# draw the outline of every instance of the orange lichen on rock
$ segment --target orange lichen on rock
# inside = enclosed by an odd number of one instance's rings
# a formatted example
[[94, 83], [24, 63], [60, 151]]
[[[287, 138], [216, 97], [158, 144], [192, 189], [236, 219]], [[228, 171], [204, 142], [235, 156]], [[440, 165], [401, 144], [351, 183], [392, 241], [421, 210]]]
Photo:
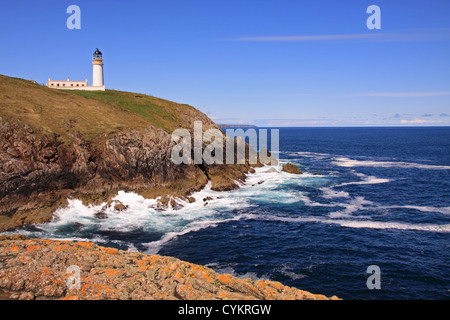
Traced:
[[51, 274], [51, 273], [48, 267], [44, 267], [40, 270], [43, 272], [47, 274]]
[[149, 270], [151, 267], [151, 265], [149, 265], [148, 261], [144, 260], [139, 260], [137, 261], [138, 269], [141, 271]]
[[8, 249], [8, 251], [18, 252], [19, 250], [18, 246], [14, 244], [11, 248]]
[[121, 274], [121, 271], [120, 271], [116, 269], [109, 269], [105, 271], [107, 272], [106, 273], [110, 276], [117, 276]]
[[113, 255], [117, 254], [118, 250], [114, 248], [105, 248], [101, 250], [103, 251], [110, 255]]
[[28, 251], [34, 251], [40, 249], [41, 249], [44, 247], [40, 245], [32, 245], [34, 246], [30, 246], [25, 250]]
[[148, 259], [146, 260], [150, 259], [150, 263], [153, 264], [154, 264], [158, 261], [159, 257], [160, 256], [154, 255], [150, 256], [145, 257]]
[[189, 265], [191, 269], [192, 275], [196, 277], [200, 277], [204, 279], [208, 282], [213, 282], [212, 278], [211, 277], [205, 269], [205, 268], [198, 265], [193, 264], [189, 264]]
[[[9, 257], [0, 261], [0, 289], [9, 292], [16, 292], [11, 296], [23, 299], [65, 299], [69, 300], [88, 299], [243, 299], [306, 299], [310, 300], [329, 299], [325, 296], [314, 294], [294, 288], [285, 286], [279, 282], [264, 280], [239, 279], [228, 274], [219, 274], [211, 269], [179, 260], [175, 258], [124, 251], [113, 248], [101, 247], [92, 243], [48, 240], [25, 240], [15, 237], [7, 237], [0, 238], [0, 256], [4, 255]], [[78, 279], [77, 287], [69, 287], [70, 280]], [[79, 272], [67, 272], [70, 266], [78, 267]]]
[[231, 278], [232, 277], [228, 274], [221, 274], [217, 277], [222, 283], [226, 283], [230, 282]]
[[54, 247], [54, 250], [59, 251], [67, 250], [71, 248], [67, 245], [56, 245], [58, 246]]
[[77, 242], [77, 245], [80, 246], [84, 247], [85, 248], [92, 248], [94, 244], [89, 242]]

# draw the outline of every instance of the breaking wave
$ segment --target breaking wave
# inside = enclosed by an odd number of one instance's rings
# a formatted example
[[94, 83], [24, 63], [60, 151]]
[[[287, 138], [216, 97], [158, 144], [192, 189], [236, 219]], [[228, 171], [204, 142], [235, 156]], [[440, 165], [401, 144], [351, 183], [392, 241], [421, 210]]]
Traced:
[[385, 229], [411, 230], [418, 231], [443, 232], [447, 233], [450, 232], [450, 224], [441, 225], [435, 224], [416, 224], [396, 222], [388, 222], [365, 220], [355, 220], [335, 219], [331, 219], [323, 217], [309, 217], [305, 216], [293, 217], [271, 216], [266, 215], [253, 218], [268, 221], [276, 221], [290, 223], [321, 223], [338, 225], [342, 227], [353, 228]]
[[344, 157], [336, 157], [332, 162], [334, 165], [342, 167], [371, 167], [394, 168], [411, 168], [422, 169], [443, 170], [450, 170], [450, 166], [436, 165], [406, 162], [384, 161], [362, 160], [357, 160]]
[[[97, 206], [84, 206], [80, 200], [69, 200], [67, 207], [56, 211], [52, 222], [17, 228], [7, 233], [21, 233], [30, 237], [87, 241], [133, 251], [174, 256], [184, 260], [206, 265], [221, 273], [228, 273], [245, 278], [275, 280], [313, 292], [336, 294], [345, 298], [402, 297], [406, 294], [404, 288], [389, 288], [375, 292], [364, 292], [366, 279], [360, 284], [355, 284], [361, 277], [361, 266], [375, 263], [390, 269], [399, 281], [405, 281], [404, 287], [408, 287], [408, 296], [437, 298], [448, 297], [448, 275], [445, 263], [448, 259], [448, 234], [450, 230], [450, 204], [448, 198], [450, 160], [444, 151], [448, 148], [448, 132], [438, 140], [424, 131], [421, 138], [403, 149], [404, 139], [397, 139], [398, 131], [351, 129], [327, 130], [285, 129], [292, 136], [282, 138], [289, 149], [281, 152], [280, 165], [257, 168], [255, 173], [247, 175], [246, 181], [236, 190], [221, 192], [212, 190], [210, 184], [193, 195], [195, 203], [175, 198], [178, 205], [161, 211], [155, 199], [145, 199], [136, 193], [120, 191], [113, 200], [121, 203], [127, 208], [121, 212], [105, 203]], [[298, 165], [304, 174], [298, 175], [281, 172], [282, 164], [287, 162]], [[414, 281], [404, 278], [404, 270], [416, 270], [419, 263], [424, 271], [413, 271]], [[358, 135], [346, 135], [349, 131], [364, 135], [358, 140]], [[411, 147], [422, 144], [423, 153]], [[343, 272], [338, 281], [335, 272]], [[416, 290], [417, 279], [422, 279]], [[386, 131], [384, 138], [378, 135]], [[422, 291], [425, 285], [429, 293]]]
[[[353, 171], [349, 172], [358, 180], [347, 182], [336, 182], [333, 177], [305, 172], [302, 176], [280, 172], [281, 166], [257, 168], [255, 174], [249, 174], [245, 183], [237, 190], [225, 192], [212, 191], [210, 183], [201, 191], [192, 195], [196, 201], [191, 203], [176, 198], [182, 209], [170, 208], [166, 210], [158, 210], [156, 199], [145, 199], [137, 194], [120, 191], [113, 200], [122, 202], [128, 209], [118, 212], [111, 206], [107, 207], [106, 203], [96, 206], [84, 206], [80, 200], [68, 200], [68, 207], [56, 211], [51, 222], [18, 229], [14, 231], [33, 237], [91, 241], [101, 244], [111, 243], [126, 247], [130, 250], [138, 250], [153, 254], [158, 253], [165, 244], [179, 237], [192, 232], [197, 232], [203, 229], [216, 227], [220, 224], [244, 220], [255, 220], [276, 221], [290, 223], [317, 223], [332, 224], [348, 228], [392, 229], [438, 232], [450, 232], [450, 225], [426, 224], [414, 224], [402, 222], [382, 221], [373, 221], [369, 214], [375, 210], [404, 209], [440, 213], [446, 215], [450, 214], [450, 207], [417, 206], [413, 205], [380, 205], [366, 199], [362, 196], [353, 196], [350, 191], [341, 189], [351, 185], [383, 184], [393, 181], [392, 179], [380, 178]], [[276, 214], [258, 214], [258, 209], [265, 205], [291, 205], [299, 213], [295, 216], [280, 216]], [[358, 161], [340, 157], [333, 161], [336, 165], [346, 167], [365, 165], [394, 166], [393, 162]], [[315, 208], [327, 209], [327, 214], [321, 217], [308, 216], [306, 208]], [[319, 190], [319, 197], [312, 198], [306, 191], [299, 191], [299, 187]], [[419, 164], [396, 163], [395, 166], [418, 167]], [[303, 153], [302, 156], [316, 156], [331, 158], [326, 154], [315, 154]], [[143, 239], [138, 242], [129, 238], [137, 235]], [[244, 211], [255, 207], [255, 213], [249, 213]], [[424, 166], [442, 169], [448, 167], [442, 166]], [[271, 168], [275, 168], [278, 172], [267, 172]]]

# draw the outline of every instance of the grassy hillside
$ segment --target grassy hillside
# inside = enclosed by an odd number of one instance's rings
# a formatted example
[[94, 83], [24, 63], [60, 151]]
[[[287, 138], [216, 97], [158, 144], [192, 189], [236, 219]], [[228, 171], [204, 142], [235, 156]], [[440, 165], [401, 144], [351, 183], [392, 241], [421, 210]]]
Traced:
[[[185, 198], [211, 181], [213, 190], [230, 190], [238, 187], [235, 181], [244, 181], [246, 172], [251, 172], [251, 165], [185, 165], [175, 165], [167, 155], [171, 147], [171, 133], [179, 127], [192, 129], [194, 121], [202, 120], [203, 130], [217, 126], [205, 115], [193, 107], [141, 94], [109, 90], [97, 92], [53, 89], [24, 80], [0, 75], [0, 230], [24, 224], [48, 221], [57, 207], [65, 206], [65, 199], [72, 197], [85, 200], [87, 204], [108, 202], [120, 190], [134, 191], [147, 198], [162, 197], [160, 202], [163, 207], [175, 201], [168, 196]], [[156, 130], [148, 130], [149, 126], [153, 126]]]
[[142, 130], [150, 125], [161, 128], [169, 132], [180, 127], [186, 127], [187, 123], [183, 114], [200, 113], [190, 106], [169, 101], [145, 95], [111, 90], [94, 92], [71, 90], [60, 90], [44, 87], [26, 80], [8, 77], [0, 75], [0, 117], [7, 119], [17, 119], [44, 134], [51, 136], [59, 136], [61, 141], [70, 143], [73, 137], [67, 133], [76, 129], [88, 141], [101, 139], [110, 134], [129, 129]]
[[72, 90], [69, 92], [89, 99], [94, 99], [103, 103], [120, 107], [124, 110], [130, 111], [135, 114], [140, 116], [153, 125], [164, 129], [170, 132], [177, 128], [183, 122], [180, 116], [182, 109], [188, 109], [192, 107], [145, 95], [128, 92], [109, 90], [103, 92], [101, 91], [86, 91]]

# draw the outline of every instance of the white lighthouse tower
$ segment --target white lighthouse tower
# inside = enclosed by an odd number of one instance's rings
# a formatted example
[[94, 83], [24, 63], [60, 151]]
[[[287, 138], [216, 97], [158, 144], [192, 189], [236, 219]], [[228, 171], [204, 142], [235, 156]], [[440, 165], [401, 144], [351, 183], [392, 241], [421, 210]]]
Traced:
[[103, 65], [103, 61], [102, 54], [99, 50], [98, 48], [97, 48], [93, 56], [93, 79], [92, 86], [95, 87], [99, 87], [98, 90], [105, 90], [104, 80]]
[[103, 68], [103, 61], [102, 54], [97, 47], [93, 57], [93, 77], [92, 86], [88, 86], [87, 77], [85, 81], [70, 81], [69, 76], [66, 81], [54, 80], [48, 79], [47, 85], [49, 88], [62, 89], [76, 90], [95, 91], [105, 91]]

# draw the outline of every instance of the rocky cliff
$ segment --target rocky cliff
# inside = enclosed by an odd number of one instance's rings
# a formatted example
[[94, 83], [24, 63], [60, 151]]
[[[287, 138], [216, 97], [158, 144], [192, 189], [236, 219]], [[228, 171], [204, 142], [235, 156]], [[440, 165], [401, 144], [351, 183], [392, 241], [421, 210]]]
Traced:
[[[68, 198], [77, 198], [92, 204], [107, 202], [120, 190], [133, 191], [147, 198], [160, 197], [160, 206], [176, 207], [178, 198], [193, 199], [190, 194], [201, 189], [210, 181], [214, 190], [229, 190], [237, 187], [236, 181], [244, 181], [247, 173], [254, 171], [247, 160], [241, 165], [174, 164], [171, 159], [171, 151], [174, 145], [170, 135], [175, 129], [184, 128], [192, 132], [194, 121], [201, 121], [204, 131], [211, 128], [219, 129], [207, 116], [190, 106], [135, 93], [113, 91], [99, 92], [63, 91], [43, 87], [28, 81], [0, 75], [0, 231], [20, 225], [49, 221], [57, 208], [65, 206]], [[117, 250], [98, 246], [91, 243], [27, 239], [22, 236], [0, 236], [0, 298], [25, 299], [327, 299], [327, 297], [288, 287], [273, 281], [256, 281], [219, 274], [210, 269], [172, 258]], [[68, 271], [71, 266], [80, 271], [79, 287], [70, 289], [67, 282], [71, 275]], [[114, 203], [116, 210], [124, 209], [120, 204]]]
[[[234, 300], [253, 299], [328, 300], [327, 296], [314, 294], [267, 280], [240, 279], [226, 274], [219, 274], [208, 268], [169, 257], [137, 253], [102, 247], [86, 242], [78, 242], [26, 239], [22, 236], [0, 236], [0, 298], [9, 299], [129, 299], [137, 300], [146, 299], [181, 299], [190, 300], [207, 299]], [[334, 295], [331, 299], [337, 299]]]
[[51, 89], [23, 80], [0, 75], [0, 230], [24, 224], [49, 221], [55, 209], [66, 204], [66, 199], [72, 197], [81, 199], [87, 203], [98, 203], [107, 201], [120, 190], [134, 191], [148, 198], [161, 197], [161, 206], [165, 206], [179, 198], [188, 197], [192, 192], [200, 190], [208, 181], [212, 181], [212, 188], [216, 190], [229, 190], [237, 187], [235, 181], [244, 181], [246, 173], [252, 170], [250, 164], [238, 165], [174, 164], [171, 160], [171, 150], [175, 143], [171, 139], [172, 131], [180, 127], [193, 131], [194, 121], [202, 121], [203, 130], [210, 128], [220, 129], [205, 115], [193, 107], [145, 95], [115, 91], [98, 92], [66, 91]]

